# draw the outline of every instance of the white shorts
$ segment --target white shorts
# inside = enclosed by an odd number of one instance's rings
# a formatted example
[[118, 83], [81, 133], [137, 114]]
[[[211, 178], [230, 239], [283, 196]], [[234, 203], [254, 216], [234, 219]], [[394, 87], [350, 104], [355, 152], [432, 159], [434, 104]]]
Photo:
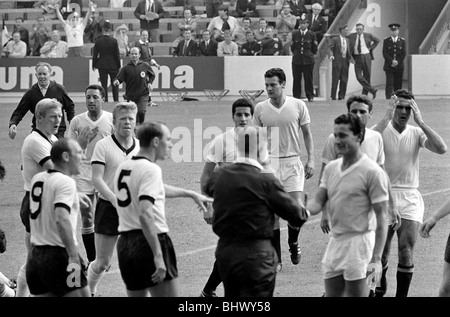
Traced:
[[[304, 178], [305, 178], [303, 166], [299, 156], [292, 156], [294, 157], [280, 158], [270, 157], [270, 163], [271, 167], [274, 171], [275, 176], [277, 177], [283, 186], [286, 192], [290, 192], [303, 191], [304, 187]], [[279, 216], [275, 215], [274, 229], [280, 229]]]
[[[424, 214], [424, 204], [423, 199], [420, 193], [417, 189], [405, 189], [393, 188], [391, 189], [394, 205], [397, 209], [401, 217], [401, 218], [422, 223]], [[392, 223], [393, 221], [392, 217], [388, 213], [388, 223]]]
[[323, 279], [328, 279], [343, 275], [343, 278], [347, 281], [353, 281], [366, 278], [368, 266], [372, 257], [375, 243], [375, 231], [371, 231], [364, 233], [356, 233], [344, 234], [337, 237], [331, 236], [326, 249], [322, 262]]
[[270, 164], [277, 178], [279, 179], [285, 190], [287, 192], [303, 191], [304, 187], [304, 168], [299, 156], [295, 156], [291, 157], [285, 158], [280, 158], [270, 157]]

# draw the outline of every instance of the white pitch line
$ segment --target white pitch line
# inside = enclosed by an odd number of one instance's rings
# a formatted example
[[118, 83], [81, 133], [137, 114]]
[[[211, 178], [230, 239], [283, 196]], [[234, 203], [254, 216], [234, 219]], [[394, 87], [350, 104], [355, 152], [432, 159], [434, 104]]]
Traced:
[[[177, 253], [177, 257], [182, 257], [189, 256], [206, 251], [208, 251], [212, 250], [216, 248], [216, 245], [212, 245], [207, 247], [206, 247], [187, 252], [178, 254]], [[450, 191], [450, 188], [440, 190], [431, 192], [423, 194], [422, 193], [422, 197], [433, 196], [431, 195], [439, 194]], [[315, 219], [305, 223], [305, 225], [316, 223], [320, 221], [320, 219]], [[107, 274], [113, 274], [120, 273], [120, 269], [117, 269], [107, 272]], [[281, 228], [281, 230], [286, 230], [286, 226], [285, 228]]]

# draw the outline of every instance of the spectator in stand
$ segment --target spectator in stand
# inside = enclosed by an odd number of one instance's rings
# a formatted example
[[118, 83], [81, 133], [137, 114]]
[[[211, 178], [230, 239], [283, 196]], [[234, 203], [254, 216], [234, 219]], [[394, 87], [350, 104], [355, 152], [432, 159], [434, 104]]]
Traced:
[[229, 15], [228, 10], [228, 6], [222, 4], [219, 8], [219, 16], [212, 18], [208, 26], [208, 29], [211, 33], [213, 37], [216, 41], [220, 42], [224, 40], [224, 31], [229, 30], [232, 35], [238, 25], [238, 20], [234, 17]]
[[57, 19], [55, 4], [59, 3], [60, 0], [48, 0], [44, 1], [39, 1], [35, 2], [34, 7], [37, 8], [41, 8], [43, 11], [43, 15], [46, 20], [52, 20]]
[[23, 23], [24, 19], [20, 17], [19, 17], [15, 19], [15, 21], [16, 23], [14, 27], [13, 32], [18, 31], [20, 34], [20, 40], [24, 42], [25, 43], [27, 47], [26, 51], [26, 55], [30, 55], [31, 51], [31, 49], [29, 41], [29, 31], [28, 29], [24, 27]]
[[256, 0], [237, 0], [236, 3], [235, 16], [238, 17], [259, 17], [259, 13], [256, 9]]
[[51, 28], [47, 25], [46, 24], [45, 18], [42, 16], [37, 18], [37, 24], [33, 24], [33, 31], [31, 34], [30, 39], [34, 41], [33, 44], [32, 56], [40, 56], [40, 50], [43, 46], [50, 38]]
[[320, 15], [323, 17], [327, 17], [327, 26], [331, 26], [332, 23], [337, 14], [336, 5], [336, 1], [334, 0], [312, 0], [312, 4], [317, 3], [321, 5], [322, 9]]
[[[76, 12], [81, 15], [83, 11], [83, 1], [81, 0], [59, 0], [60, 11], [65, 21], [72, 13]], [[89, 6], [95, 5], [90, 1], [89, 2]], [[91, 11], [95, 12], [95, 9]], [[96, 8], [96, 4], [95, 7]]]
[[86, 27], [84, 31], [84, 42], [87, 43], [95, 43], [98, 38], [102, 35], [102, 29], [105, 22], [106, 21], [103, 16], [103, 13], [97, 10], [92, 12], [92, 15], [89, 19], [87, 23]]
[[269, 26], [266, 30], [266, 38], [265, 38], [259, 42], [261, 46], [261, 54], [259, 55], [266, 56], [277, 56], [281, 54], [282, 48], [282, 44], [280, 40], [275, 36], [274, 35], [274, 31], [273, 27]]
[[276, 31], [278, 38], [282, 38], [285, 39], [287, 35], [287, 34], [292, 32], [295, 26], [297, 21], [297, 17], [291, 13], [291, 8], [289, 4], [288, 3], [284, 3], [281, 10], [279, 15], [277, 16], [276, 25], [275, 24]]
[[[199, 17], [196, 10], [193, 0], [175, 0], [175, 6], [187, 8], [190, 8], [191, 10], [192, 15], [195, 17]], [[203, 16], [206, 17], [206, 14]], [[202, 2], [203, 4], [203, 1]]]
[[140, 55], [139, 59], [150, 64], [150, 66], [156, 66], [159, 70], [160, 65], [152, 58], [151, 51], [149, 44], [148, 37], [149, 39], [149, 34], [147, 30], [141, 30], [140, 33], [140, 39], [134, 43], [133, 47], [138, 47], [140, 51], [139, 53]]
[[152, 42], [160, 42], [159, 33], [159, 19], [166, 17], [166, 12], [158, 0], [141, 0], [137, 5], [134, 12], [135, 17], [140, 20], [140, 29], [148, 31]]
[[3, 50], [2, 55], [2, 57], [13, 58], [25, 58], [27, 55], [27, 45], [20, 39], [20, 35], [19, 31], [14, 31], [12, 35], [12, 41], [7, 42], [6, 46]]
[[327, 22], [320, 14], [322, 10], [322, 6], [318, 3], [315, 3], [311, 6], [312, 10], [312, 14], [309, 15], [307, 19], [308, 19], [309, 25], [309, 30], [315, 33], [316, 35], [317, 43], [320, 43], [321, 40], [326, 32], [327, 32], [328, 26]]
[[82, 21], [80, 15], [76, 12], [69, 16], [69, 18], [66, 23], [63, 18], [59, 9], [59, 5], [56, 5], [58, 18], [62, 25], [66, 33], [68, 46], [68, 57], [83, 57], [83, 48], [84, 44], [83, 37], [84, 30], [92, 12], [90, 7], [84, 19]]
[[197, 43], [192, 37], [191, 29], [187, 28], [188, 29], [185, 29], [183, 33], [184, 39], [178, 43], [178, 45], [174, 51], [173, 54], [174, 57], [178, 57], [183, 56], [188, 57], [197, 56]]
[[255, 31], [255, 38], [257, 41], [261, 41], [262, 39], [266, 37], [266, 31], [268, 24], [266, 19], [264, 18], [260, 18], [258, 24], [259, 22], [259, 26]]
[[172, 45], [174, 49], [177, 48], [178, 44], [184, 39], [184, 30], [186, 29], [190, 29], [191, 33], [192, 39], [196, 39], [197, 37], [197, 19], [193, 17], [193, 15], [192, 11], [190, 7], [184, 7], [183, 14], [184, 18], [182, 22], [179, 22], [177, 26], [180, 31], [180, 35], [173, 41], [173, 45]]
[[239, 51], [238, 45], [234, 42], [232, 40], [232, 36], [231, 31], [228, 30], [224, 31], [224, 41], [223, 41], [218, 44], [217, 55], [218, 56], [237, 56], [239, 55], [238, 51]]
[[237, 27], [235, 30], [232, 35], [233, 40], [237, 45], [238, 43], [239, 51], [240, 53], [242, 45], [247, 42], [246, 32], [247, 33], [248, 31], [252, 31], [251, 26], [251, 19], [248, 17], [244, 17], [242, 20], [242, 25]]
[[302, 14], [307, 14], [308, 12], [308, 10], [305, 5], [305, 0], [289, 0], [285, 3], [288, 3], [291, 9], [291, 13], [295, 16], [296, 16], [296, 19], [299, 19]]
[[207, 18], [211, 18], [219, 16], [219, 10], [220, 6], [222, 6], [224, 1], [222, 0], [205, 0], [206, 12]]
[[202, 33], [203, 40], [199, 43], [198, 56], [217, 56], [217, 54], [218, 42], [213, 39], [211, 39], [211, 33], [209, 30], [205, 29]]
[[46, 42], [42, 48], [40, 50], [40, 56], [46, 58], [63, 58], [67, 57], [68, 51], [68, 46], [67, 42], [61, 40], [60, 30], [53, 30], [51, 34], [51, 40]]
[[118, 42], [120, 58], [126, 58], [124, 57], [128, 55], [130, 49], [129, 44], [129, 39], [127, 33], [129, 31], [128, 27], [124, 24], [121, 25], [115, 29], [113, 36], [117, 41]]
[[261, 51], [261, 47], [259, 43], [255, 40], [254, 31], [250, 30], [246, 33], [247, 40], [246, 43], [242, 45], [242, 47], [240, 55], [249, 56], [253, 56], [257, 55]]
[[[111, 37], [112, 24], [108, 21], [104, 22], [102, 36], [98, 38], [94, 45], [93, 51], [92, 66], [92, 70], [98, 69], [101, 84], [105, 92], [104, 101], [108, 103], [108, 75], [112, 84], [121, 67], [120, 61], [119, 50], [117, 40]], [[113, 99], [115, 103], [119, 101], [119, 90], [117, 85], [111, 85]]]

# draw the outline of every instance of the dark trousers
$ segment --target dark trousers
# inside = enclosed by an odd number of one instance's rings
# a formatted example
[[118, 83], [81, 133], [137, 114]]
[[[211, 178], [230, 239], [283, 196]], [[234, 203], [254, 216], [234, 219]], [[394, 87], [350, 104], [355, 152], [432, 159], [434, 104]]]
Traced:
[[359, 55], [354, 55], [355, 65], [355, 74], [358, 81], [363, 87], [362, 94], [367, 95], [369, 91], [371, 93], [375, 92], [375, 88], [372, 87], [370, 83], [371, 73], [371, 68], [372, 62], [370, 54], [363, 54]]
[[276, 276], [276, 267], [278, 263], [278, 258], [274, 248], [270, 239], [265, 240], [245, 241], [234, 243], [224, 243], [219, 240], [216, 251], [216, 259], [220, 275], [223, 281], [225, 293], [225, 297], [272, 297], [274, 292]]
[[101, 85], [104, 88], [105, 92], [105, 102], [108, 102], [108, 76], [109, 76], [111, 84], [113, 98], [114, 102], [118, 102], [119, 100], [119, 87], [115, 85], [112, 84], [116, 77], [117, 77], [118, 71], [117, 69], [99, 69], [98, 68]]
[[305, 82], [304, 84], [305, 88], [305, 94], [308, 99], [312, 99], [314, 96], [313, 78], [313, 74], [314, 64], [308, 65], [300, 65], [292, 64], [293, 80], [293, 96], [298, 99], [301, 99], [302, 90], [301, 86], [302, 82], [302, 76]]
[[393, 93], [397, 90], [402, 88], [403, 74], [403, 69], [402, 71], [392, 72], [390, 72], [386, 71], [386, 86], [385, 88], [386, 94], [385, 93], [386, 99], [390, 99]]
[[346, 94], [348, 78], [349, 63], [345, 60], [341, 60], [339, 61], [334, 61], [332, 67], [332, 77], [331, 94], [331, 98], [335, 100], [338, 84], [339, 86], [338, 99], [344, 99]]
[[137, 125], [142, 124], [145, 120], [146, 113], [146, 109], [149, 103], [149, 96], [143, 96], [138, 99], [134, 100], [126, 100], [128, 101], [132, 101], [136, 103], [138, 110], [136, 118], [136, 123]]

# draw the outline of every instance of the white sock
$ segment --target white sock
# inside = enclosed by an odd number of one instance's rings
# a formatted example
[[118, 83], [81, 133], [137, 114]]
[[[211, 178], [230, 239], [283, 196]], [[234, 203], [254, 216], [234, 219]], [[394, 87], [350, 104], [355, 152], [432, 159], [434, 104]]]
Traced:
[[31, 295], [30, 294], [26, 279], [26, 264], [25, 264], [23, 265], [22, 265], [19, 271], [17, 278], [17, 290], [16, 297], [28, 297]]
[[0, 292], [0, 297], [15, 297], [15, 291], [8, 286], [3, 284], [4, 288], [2, 292]]
[[103, 277], [104, 272], [99, 273], [95, 273], [93, 270], [93, 263], [91, 263], [88, 268], [88, 272], [87, 277], [88, 284], [92, 295], [95, 295], [97, 290], [97, 285], [102, 277]]

